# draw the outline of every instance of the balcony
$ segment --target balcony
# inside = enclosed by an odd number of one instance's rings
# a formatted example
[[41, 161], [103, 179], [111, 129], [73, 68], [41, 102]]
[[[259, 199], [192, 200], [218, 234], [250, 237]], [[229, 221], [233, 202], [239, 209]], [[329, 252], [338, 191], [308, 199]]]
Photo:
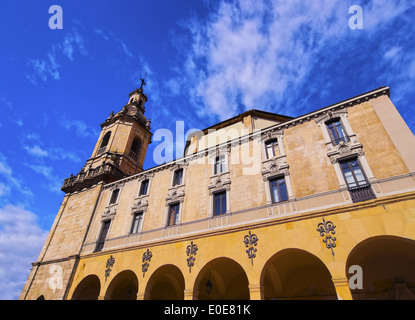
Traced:
[[82, 171], [75, 176], [72, 175], [68, 178], [64, 180], [64, 184], [60, 189], [66, 193], [75, 191], [92, 186], [93, 185], [100, 181], [104, 181], [106, 183], [126, 177], [125, 175], [118, 166], [110, 163], [106, 163], [94, 168], [87, 171]]
[[371, 188], [370, 184], [366, 184], [368, 185], [353, 187], [349, 188], [349, 190], [353, 203], [355, 203], [374, 199], [376, 198]]
[[133, 160], [137, 161], [138, 157], [138, 154], [135, 152], [131, 150], [129, 153], [129, 155]]

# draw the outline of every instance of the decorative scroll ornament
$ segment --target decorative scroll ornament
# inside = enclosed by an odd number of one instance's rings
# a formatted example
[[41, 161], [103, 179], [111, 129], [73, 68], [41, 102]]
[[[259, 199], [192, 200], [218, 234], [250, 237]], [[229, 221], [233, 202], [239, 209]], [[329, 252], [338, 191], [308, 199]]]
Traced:
[[253, 260], [256, 256], [257, 249], [255, 247], [257, 246], [258, 238], [256, 235], [257, 234], [251, 234], [251, 232], [250, 230], [248, 235], [245, 235], [243, 242], [245, 243], [245, 247], [249, 249], [246, 250], [247, 255], [248, 253], [248, 258], [251, 259], [251, 263], [253, 266]]
[[115, 258], [111, 255], [108, 259], [106, 263], [105, 278], [105, 282], [109, 276], [115, 263]]
[[144, 252], [142, 259], [143, 264], [142, 265], [143, 279], [144, 277], [146, 272], [148, 271], [149, 263], [150, 262], [153, 255], [151, 251], [148, 248], [146, 252]]
[[193, 241], [191, 241], [191, 244], [187, 246], [186, 251], [187, 256], [188, 256], [187, 260], [187, 264], [189, 268], [189, 272], [191, 273], [191, 267], [193, 267], [196, 259], [194, 256], [195, 256], [198, 250], [198, 248], [196, 244], [193, 244]]
[[331, 249], [333, 257], [335, 256], [333, 248], [337, 247], [336, 246], [336, 237], [332, 236], [335, 234], [335, 230], [333, 230], [337, 227], [330, 221], [325, 221], [324, 216], [323, 218], [323, 222], [318, 224], [316, 231], [320, 232], [320, 236], [323, 237], [323, 241], [326, 245], [327, 249]]

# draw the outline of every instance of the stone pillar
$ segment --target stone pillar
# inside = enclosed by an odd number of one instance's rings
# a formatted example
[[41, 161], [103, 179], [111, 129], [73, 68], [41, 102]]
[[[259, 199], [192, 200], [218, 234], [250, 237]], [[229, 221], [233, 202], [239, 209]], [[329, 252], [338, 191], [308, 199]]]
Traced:
[[344, 278], [332, 278], [332, 280], [333, 284], [334, 284], [338, 299], [341, 300], [353, 300], [349, 286], [349, 283], [347, 277], [342, 277]]
[[252, 284], [248, 285], [249, 290], [250, 294], [250, 300], [261, 300], [263, 295], [263, 289], [260, 284]]
[[184, 300], [193, 300], [193, 290], [191, 289], [185, 289], [184, 292]]
[[137, 300], [148, 300], [150, 298], [150, 294], [146, 292], [138, 292], [137, 295]]

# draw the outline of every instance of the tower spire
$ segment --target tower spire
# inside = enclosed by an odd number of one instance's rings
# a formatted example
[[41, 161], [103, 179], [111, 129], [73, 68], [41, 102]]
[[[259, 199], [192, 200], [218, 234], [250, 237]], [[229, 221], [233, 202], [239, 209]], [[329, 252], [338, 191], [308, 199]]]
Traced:
[[101, 181], [108, 183], [142, 171], [145, 159], [145, 154], [149, 143], [151, 143], [150, 121], [144, 114], [147, 97], [143, 92], [143, 88], [146, 84], [146, 74], [144, 78], [140, 78], [141, 83], [140, 87], [129, 94], [129, 99], [120, 112], [114, 113], [113, 111], [109, 116], [101, 125], [101, 133], [91, 156], [77, 175], [64, 180], [64, 184], [61, 189], [66, 193], [81, 190], [89, 187]]

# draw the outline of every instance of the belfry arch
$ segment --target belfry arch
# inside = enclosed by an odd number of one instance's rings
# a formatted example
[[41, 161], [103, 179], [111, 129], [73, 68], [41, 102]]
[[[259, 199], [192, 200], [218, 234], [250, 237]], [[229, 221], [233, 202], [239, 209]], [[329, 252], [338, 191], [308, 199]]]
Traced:
[[337, 299], [335, 288], [331, 279], [330, 272], [321, 260], [312, 254], [303, 250], [291, 248], [282, 250], [271, 257], [266, 263], [262, 271], [261, 275], [262, 299], [269, 300], [305, 299], [309, 300], [314, 299], [318, 300], [323, 299], [328, 299], [332, 300]]
[[248, 278], [244, 270], [239, 263], [229, 258], [221, 257], [208, 262], [201, 270], [196, 278], [193, 291], [194, 299], [201, 300], [249, 300], [250, 298]]
[[361, 267], [362, 275], [362, 288], [353, 288], [351, 291], [353, 299], [360, 300], [372, 299], [381, 300], [415, 300], [415, 241], [410, 239], [394, 236], [376, 236], [365, 240], [356, 245], [350, 253], [347, 260], [346, 267], [346, 273], [349, 279], [355, 275], [349, 272], [350, 266], [357, 266]]

